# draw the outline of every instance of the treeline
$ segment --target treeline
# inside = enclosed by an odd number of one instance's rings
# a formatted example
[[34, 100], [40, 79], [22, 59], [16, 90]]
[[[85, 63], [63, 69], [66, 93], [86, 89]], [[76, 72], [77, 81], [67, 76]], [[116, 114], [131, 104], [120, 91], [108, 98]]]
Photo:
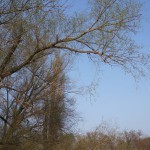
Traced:
[[[28, 149], [33, 150], [42, 150], [46, 147], [47, 150], [98, 150], [149, 150], [150, 148], [150, 137], [143, 135], [141, 131], [139, 129], [138, 131], [134, 130], [125, 130], [121, 132], [118, 131], [117, 128], [112, 126], [107, 123], [102, 123], [101, 125], [97, 127], [94, 131], [88, 132], [86, 134], [82, 134], [82, 135], [78, 133], [77, 134], [69, 133], [63, 133], [58, 135], [57, 139], [58, 140], [54, 139], [53, 140], [52, 146], [48, 144], [51, 140], [44, 143], [46, 145], [43, 145], [42, 140], [42, 133], [39, 132], [34, 134], [35, 137], [38, 136], [39, 140], [34, 139], [30, 140], [26, 138], [22, 139], [18, 144], [13, 143], [9, 143], [7, 148], [9, 149], [20, 150], [24, 150]], [[4, 146], [2, 142], [0, 144], [0, 149], [4, 150]]]
[[113, 127], [110, 128], [108, 124], [102, 123], [96, 130], [92, 132], [86, 133], [86, 135], [78, 135], [75, 141], [75, 149], [73, 146], [72, 149], [79, 150], [79, 149], [82, 150], [149, 150], [150, 148], [150, 137], [144, 137], [144, 135], [142, 135], [141, 131], [129, 130], [131, 131], [124, 130], [126, 131], [121, 132], [115, 131], [117, 130]]
[[103, 131], [98, 131], [90, 132], [85, 135], [75, 135], [77, 136], [71, 135], [66, 135], [67, 137], [65, 142], [57, 146], [56, 149], [61, 150], [149, 150], [150, 148], [150, 137], [143, 137], [138, 133], [140, 132], [132, 130], [130, 131], [125, 131], [121, 133], [115, 134], [108, 133], [108, 134], [101, 132]]

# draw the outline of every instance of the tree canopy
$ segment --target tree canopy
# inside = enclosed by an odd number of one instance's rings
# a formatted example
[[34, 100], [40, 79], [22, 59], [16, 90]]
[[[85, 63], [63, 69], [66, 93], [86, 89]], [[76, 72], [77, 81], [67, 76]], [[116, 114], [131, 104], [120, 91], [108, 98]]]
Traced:
[[87, 12], [68, 15], [66, 4], [63, 0], [37, 0], [39, 1], [25, 0], [14, 1], [8, 0], [4, 1], [2, 0], [0, 5], [1, 15], [0, 21], [1, 25], [0, 58], [0, 72], [1, 82], [6, 77], [29, 65], [33, 62], [38, 60], [39, 58], [52, 55], [55, 51], [61, 51], [62, 53], [79, 54], [87, 54], [92, 60], [107, 63], [113, 65], [118, 65], [129, 71], [138, 71], [140, 72], [144, 65], [147, 64], [148, 56], [142, 53], [131, 37], [131, 33], [136, 31], [139, 24], [141, 14], [140, 13], [140, 4], [137, 2], [129, 0], [99, 0], [89, 1], [89, 5]]

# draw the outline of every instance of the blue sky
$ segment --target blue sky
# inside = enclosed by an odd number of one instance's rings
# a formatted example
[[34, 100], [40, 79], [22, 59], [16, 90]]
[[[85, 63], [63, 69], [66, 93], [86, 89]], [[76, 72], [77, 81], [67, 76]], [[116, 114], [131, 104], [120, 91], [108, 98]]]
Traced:
[[[90, 83], [94, 81], [99, 84], [94, 88], [96, 88], [94, 94], [91, 99], [88, 93], [87, 93], [82, 96], [76, 96], [77, 100], [77, 111], [83, 120], [79, 122], [78, 129], [83, 133], [89, 131], [93, 129], [97, 126], [104, 120], [108, 122], [112, 121], [117, 123], [121, 130], [128, 129], [132, 129], [136, 130], [141, 129], [145, 134], [150, 135], [150, 76], [150, 72], [147, 78], [143, 78], [137, 82], [131, 75], [125, 73], [117, 67], [113, 68], [106, 65], [102, 65], [99, 69], [99, 73], [93, 63], [89, 62], [85, 55], [76, 60], [77, 64], [74, 68], [75, 69], [72, 73], [72, 76], [75, 82], [80, 86], [86, 86], [92, 84]], [[139, 0], [144, 4], [142, 10], [142, 26], [138, 33], [134, 37], [135, 41], [142, 46], [144, 51], [150, 51], [150, 27], [149, 29], [150, 21], [150, 0]], [[71, 4], [75, 7], [72, 11], [76, 10], [80, 10], [84, 9], [86, 4], [86, 0], [76, 0]]]

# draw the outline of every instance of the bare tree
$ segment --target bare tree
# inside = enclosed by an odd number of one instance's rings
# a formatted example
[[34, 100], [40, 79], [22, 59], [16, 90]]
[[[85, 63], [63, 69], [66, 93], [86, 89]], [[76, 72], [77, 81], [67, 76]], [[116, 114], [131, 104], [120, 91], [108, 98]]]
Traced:
[[[55, 57], [51, 59], [51, 65], [50, 69], [45, 63], [45, 61], [42, 57], [39, 62], [35, 62], [23, 70], [18, 72], [18, 74], [12, 78], [7, 76], [7, 80], [3, 79], [3, 87], [1, 101], [1, 113], [2, 119], [0, 122], [3, 122], [2, 129], [3, 127], [3, 131], [1, 139], [4, 145], [5, 145], [5, 149], [9, 149], [10, 143], [19, 146], [18, 149], [25, 149], [22, 143], [26, 142], [27, 144], [26, 148], [28, 148], [27, 146], [31, 145], [37, 148], [35, 145], [39, 146], [39, 144], [45, 148], [46, 147], [54, 146], [60, 142], [59, 139], [65, 132], [70, 131], [73, 117], [73, 99], [69, 98], [67, 92], [67, 84], [64, 70], [65, 70], [66, 65], [63, 65], [65, 61], [61, 61], [62, 57], [57, 56], [55, 59]], [[5, 94], [5, 90], [8, 92]]]
[[44, 104], [44, 111], [43, 130], [43, 134], [44, 150], [47, 150], [48, 148], [52, 149], [56, 149], [56, 147], [60, 142], [60, 138], [63, 134], [68, 132], [70, 128], [70, 125], [72, 125], [70, 121], [71, 118], [74, 118], [74, 114], [73, 111], [72, 106], [74, 103], [73, 99], [68, 98], [67, 95], [67, 87], [68, 89], [67, 79], [65, 74], [63, 70], [64, 70], [64, 63], [62, 59], [59, 55], [56, 55], [56, 57], [53, 62], [52, 65], [52, 70], [50, 74], [50, 77], [53, 78], [53, 81], [51, 85], [46, 93], [45, 92], [46, 96]]
[[135, 31], [138, 26], [140, 15], [140, 4], [130, 0], [94, 0], [89, 3], [89, 8], [86, 13], [73, 15], [68, 17], [64, 11], [65, 5], [63, 5], [63, 1], [54, 0], [54, 1], [49, 0], [41, 1], [40, 0], [36, 2], [31, 0], [23, 1], [14, 1], [14, 2], [7, 0], [6, 2], [2, 2], [0, 6], [3, 21], [1, 27], [1, 31], [0, 52], [1, 56], [0, 65], [0, 72], [1, 82], [6, 77], [11, 75], [21, 69], [30, 64], [39, 58], [51, 54], [55, 51], [60, 51], [83, 54], [87, 54], [93, 60], [110, 64], [118, 65], [129, 71], [136, 71], [140, 72], [142, 67], [147, 63], [148, 59], [146, 55], [142, 54], [134, 42], [130, 37], [130, 34]]

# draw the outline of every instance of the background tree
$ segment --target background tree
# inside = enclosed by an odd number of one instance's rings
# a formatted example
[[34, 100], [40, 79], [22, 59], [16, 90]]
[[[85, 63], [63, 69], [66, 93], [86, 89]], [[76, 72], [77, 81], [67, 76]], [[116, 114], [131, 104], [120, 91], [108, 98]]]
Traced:
[[62, 58], [58, 55], [57, 54], [52, 64], [52, 69], [50, 74], [50, 78], [54, 79], [48, 91], [46, 91], [46, 96], [44, 109], [44, 113], [43, 132], [43, 137], [45, 150], [49, 148], [52, 149], [56, 149], [56, 146], [60, 143], [60, 139], [62, 135], [68, 131], [69, 131], [70, 127], [68, 127], [72, 124], [70, 124], [68, 119], [73, 117], [74, 116], [73, 113], [72, 106], [74, 102], [73, 100], [67, 98], [66, 91], [68, 85], [65, 83], [67, 83], [67, 79], [64, 73], [63, 72], [64, 68], [64, 64]]
[[93, 150], [97, 150], [101, 149], [106, 150], [147, 150], [150, 148], [149, 141], [149, 137], [147, 137], [145, 138], [141, 132], [141, 131], [130, 130], [128, 131], [126, 130], [122, 132], [122, 131], [117, 130], [118, 128], [118, 127], [110, 125], [110, 123], [102, 122], [96, 129], [96, 130], [89, 132], [84, 135], [79, 135], [75, 137], [74, 143], [75, 143], [73, 148], [76, 150], [80, 149], [83, 150], [91, 149]]
[[[73, 108], [74, 100], [68, 97], [68, 86], [67, 79], [65, 76], [65, 69], [67, 64], [64, 64], [65, 61], [60, 60], [64, 57], [57, 56], [51, 59], [51, 67], [49, 68], [45, 63], [43, 58], [38, 62], [34, 62], [34, 65], [31, 65], [23, 70], [18, 72], [18, 76], [14, 76], [13, 79], [7, 77], [7, 81], [3, 80], [4, 87], [2, 92], [3, 94], [1, 106], [2, 111], [1, 114], [7, 122], [1, 121], [3, 124], [2, 126], [3, 130], [2, 137], [2, 141], [6, 148], [9, 149], [10, 142], [11, 143], [19, 146], [18, 149], [26, 149], [30, 147], [37, 149], [38, 147], [43, 145], [45, 149], [56, 145], [60, 143], [60, 137], [67, 132], [71, 132], [71, 126], [73, 122], [74, 111]], [[5, 89], [10, 91], [5, 95]], [[23, 142], [27, 142], [26, 146], [24, 146]]]

